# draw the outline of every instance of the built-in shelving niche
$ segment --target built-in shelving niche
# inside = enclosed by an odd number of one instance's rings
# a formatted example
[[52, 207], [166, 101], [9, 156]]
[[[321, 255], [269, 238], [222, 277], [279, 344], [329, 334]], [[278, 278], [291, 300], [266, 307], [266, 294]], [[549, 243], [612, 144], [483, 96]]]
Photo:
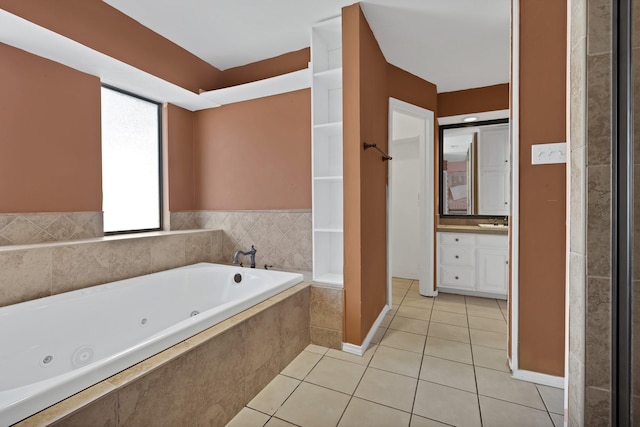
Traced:
[[313, 169], [313, 277], [316, 282], [339, 286], [343, 285], [343, 149], [342, 134], [343, 130], [342, 115], [342, 37], [341, 18], [337, 17], [320, 23], [313, 27], [311, 32], [312, 110], [313, 138], [312, 143]]

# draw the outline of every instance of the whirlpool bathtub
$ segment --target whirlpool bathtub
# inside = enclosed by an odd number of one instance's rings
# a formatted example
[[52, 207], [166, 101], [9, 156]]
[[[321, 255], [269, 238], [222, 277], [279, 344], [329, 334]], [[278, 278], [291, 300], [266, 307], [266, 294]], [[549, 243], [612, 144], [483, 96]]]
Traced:
[[301, 274], [251, 269], [215, 264], [202, 263], [189, 266], [105, 284], [0, 308], [0, 425], [9, 425], [35, 413], [123, 370], [301, 282], [304, 278]]

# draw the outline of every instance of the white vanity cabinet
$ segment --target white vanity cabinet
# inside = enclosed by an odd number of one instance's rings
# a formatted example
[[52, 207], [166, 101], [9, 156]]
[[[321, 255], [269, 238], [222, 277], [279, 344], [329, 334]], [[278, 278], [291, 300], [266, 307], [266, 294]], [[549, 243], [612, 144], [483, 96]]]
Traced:
[[506, 299], [508, 278], [508, 236], [473, 233], [437, 232], [437, 286], [439, 291]]

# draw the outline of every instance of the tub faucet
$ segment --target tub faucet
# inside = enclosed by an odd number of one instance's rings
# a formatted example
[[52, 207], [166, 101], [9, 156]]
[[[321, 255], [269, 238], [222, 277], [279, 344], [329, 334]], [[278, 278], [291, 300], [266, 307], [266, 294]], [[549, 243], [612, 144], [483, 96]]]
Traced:
[[240, 255], [243, 256], [249, 255], [250, 257], [250, 266], [251, 268], [255, 268], [256, 264], [255, 263], [255, 255], [257, 251], [254, 246], [255, 245], [252, 245], [250, 250], [246, 252], [242, 251], [236, 251], [234, 254], [233, 260], [233, 264], [239, 265], [242, 266], [242, 264], [238, 259]]

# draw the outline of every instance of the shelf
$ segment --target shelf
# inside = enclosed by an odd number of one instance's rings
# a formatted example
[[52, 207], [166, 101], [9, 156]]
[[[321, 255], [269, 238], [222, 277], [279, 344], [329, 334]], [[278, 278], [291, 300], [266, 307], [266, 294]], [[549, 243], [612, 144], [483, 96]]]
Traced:
[[311, 87], [310, 69], [304, 69], [285, 74], [244, 84], [214, 90], [200, 93], [200, 96], [214, 101], [222, 105], [228, 104], [290, 92]]
[[325, 233], [343, 233], [343, 229], [339, 228], [318, 228], [313, 230], [314, 232]]
[[313, 281], [315, 282], [329, 284], [339, 285], [343, 285], [343, 276], [342, 274], [330, 273], [325, 273], [315, 277]]
[[312, 89], [313, 106], [312, 107], [314, 125], [327, 124], [342, 122], [343, 118], [342, 112], [343, 110], [343, 94], [341, 86], [332, 89], [328, 89], [321, 83], [314, 81], [314, 85]]
[[313, 74], [314, 79], [315, 79], [328, 89], [333, 89], [342, 87], [342, 67], [339, 67], [325, 71], [319, 72]]
[[343, 158], [342, 135], [342, 121], [323, 124], [314, 126], [313, 139], [313, 173], [315, 178], [332, 177], [341, 177], [343, 174]]
[[338, 182], [343, 180], [343, 177], [341, 176], [316, 176], [318, 177], [314, 177], [314, 181], [333, 181]]
[[311, 53], [313, 66], [315, 71], [320, 71], [329, 70], [340, 67], [342, 62], [342, 24], [341, 17], [335, 17], [315, 25], [312, 29], [312, 46]]
[[343, 283], [344, 244], [343, 227], [343, 172], [342, 71], [342, 48], [341, 17], [328, 20], [313, 27], [311, 36], [312, 102], [312, 150], [313, 233], [313, 273], [315, 282], [342, 287]]
[[313, 127], [316, 132], [322, 135], [331, 136], [337, 136], [342, 134], [342, 129], [343, 123], [341, 120], [336, 122], [317, 124], [313, 126]]

